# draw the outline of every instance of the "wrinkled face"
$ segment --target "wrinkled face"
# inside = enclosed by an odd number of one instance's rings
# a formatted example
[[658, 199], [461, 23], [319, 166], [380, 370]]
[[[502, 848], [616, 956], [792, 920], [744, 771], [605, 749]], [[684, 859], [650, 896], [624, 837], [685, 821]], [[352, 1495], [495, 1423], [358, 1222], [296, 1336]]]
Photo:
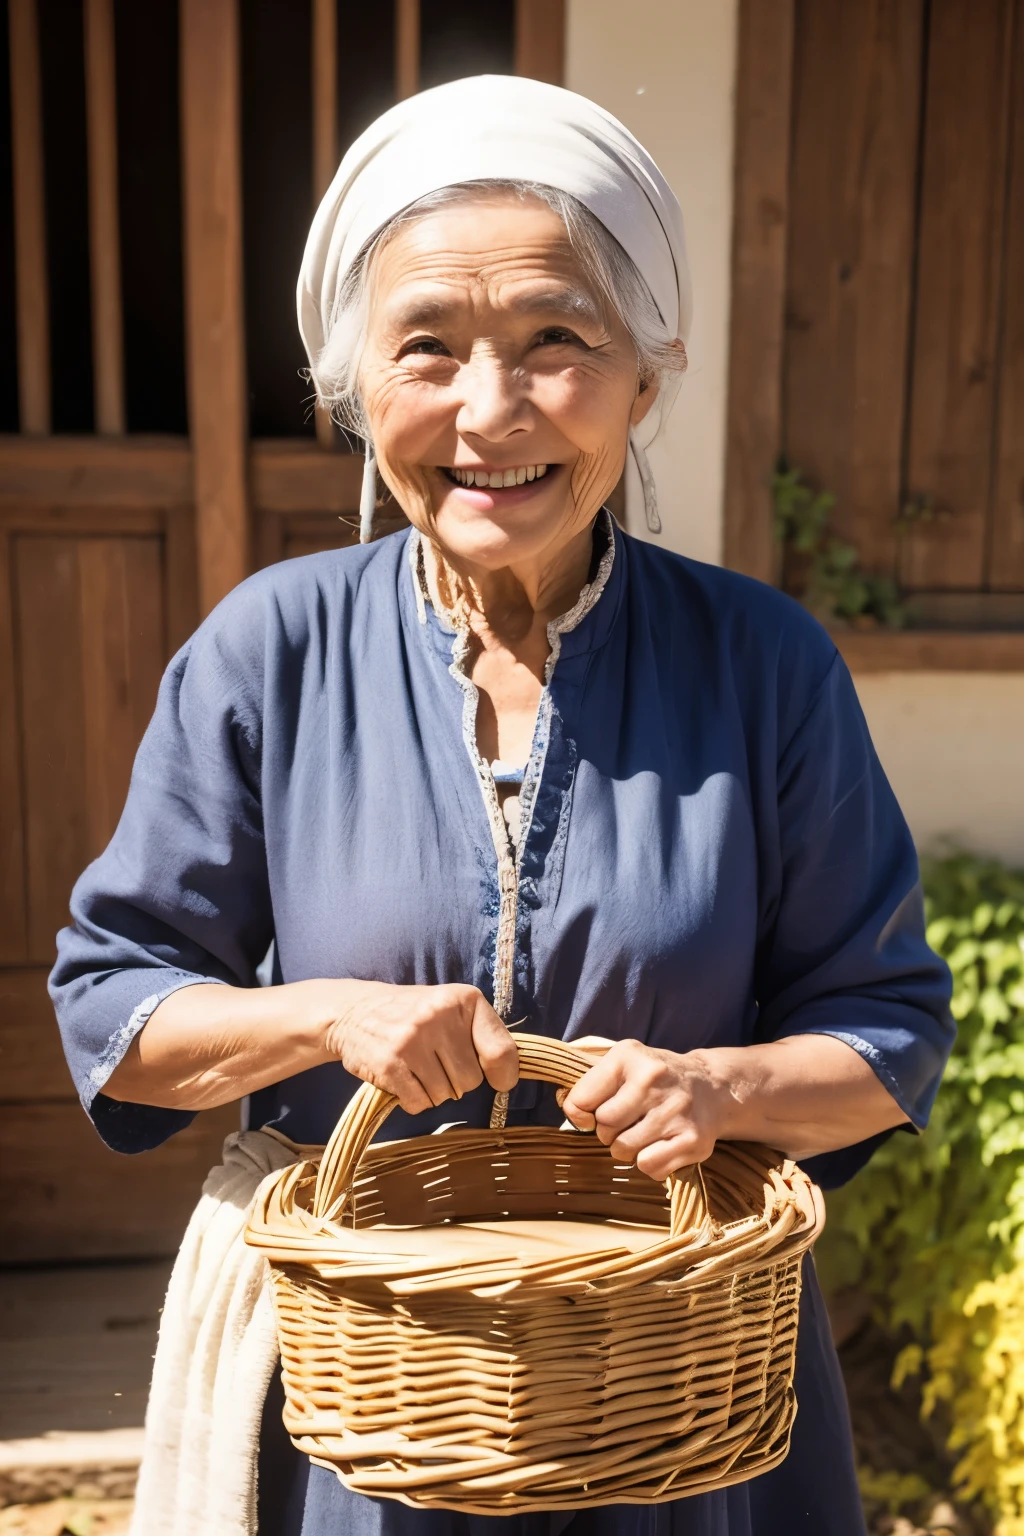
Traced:
[[654, 388], [640, 389], [635, 348], [619, 318], [609, 313], [580, 269], [561, 219], [541, 201], [499, 195], [431, 213], [402, 228], [381, 252], [372, 275], [370, 324], [359, 381], [382, 476], [413, 523], [436, 541], [457, 567], [490, 570], [551, 558], [588, 525], [615, 486], [623, 466], [629, 426], [641, 419], [654, 399]]

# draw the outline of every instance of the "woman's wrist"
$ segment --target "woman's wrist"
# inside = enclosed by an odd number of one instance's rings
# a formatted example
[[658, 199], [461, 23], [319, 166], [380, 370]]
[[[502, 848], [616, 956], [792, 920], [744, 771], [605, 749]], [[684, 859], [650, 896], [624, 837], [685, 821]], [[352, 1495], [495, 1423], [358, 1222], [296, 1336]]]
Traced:
[[314, 1065], [337, 1058], [341, 1053], [341, 1045], [348, 1016], [353, 1000], [349, 993], [365, 984], [344, 979], [312, 979], [293, 983], [272, 990], [288, 995], [281, 998], [286, 1004], [289, 1031], [298, 1049], [309, 1054]]
[[756, 1106], [759, 1083], [751, 1079], [750, 1064], [745, 1058], [753, 1048], [697, 1048], [680, 1056], [688, 1077], [695, 1077], [703, 1084], [706, 1118], [716, 1140], [758, 1140], [755, 1128], [760, 1126], [762, 1118]]

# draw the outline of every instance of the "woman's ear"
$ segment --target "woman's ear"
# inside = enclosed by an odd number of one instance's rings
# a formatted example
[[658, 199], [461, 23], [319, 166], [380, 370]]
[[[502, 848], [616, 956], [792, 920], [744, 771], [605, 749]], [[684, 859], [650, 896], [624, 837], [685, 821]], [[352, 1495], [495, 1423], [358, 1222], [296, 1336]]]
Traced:
[[645, 380], [641, 377], [638, 381], [638, 388], [631, 408], [629, 421], [631, 427], [636, 427], [643, 421], [658, 397], [659, 391], [659, 385], [657, 379]]

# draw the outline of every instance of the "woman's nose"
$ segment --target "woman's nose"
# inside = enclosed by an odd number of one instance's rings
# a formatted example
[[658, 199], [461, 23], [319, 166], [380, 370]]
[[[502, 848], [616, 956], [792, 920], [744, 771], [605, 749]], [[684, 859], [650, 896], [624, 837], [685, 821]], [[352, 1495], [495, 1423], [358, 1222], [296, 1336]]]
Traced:
[[491, 352], [474, 355], [461, 371], [462, 401], [456, 419], [456, 428], [459, 433], [498, 442], [529, 427], [531, 407], [522, 381], [517, 375], [517, 371]]

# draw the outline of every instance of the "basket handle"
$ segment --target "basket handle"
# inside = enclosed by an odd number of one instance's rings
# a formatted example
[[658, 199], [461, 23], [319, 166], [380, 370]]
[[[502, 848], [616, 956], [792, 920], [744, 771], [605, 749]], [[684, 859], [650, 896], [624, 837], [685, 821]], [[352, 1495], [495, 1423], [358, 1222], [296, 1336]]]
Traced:
[[[361, 1160], [376, 1133], [398, 1101], [395, 1096], [364, 1081], [345, 1108], [329, 1140], [319, 1165], [312, 1210], [317, 1219], [335, 1219], [348, 1196]], [[521, 1079], [544, 1081], [568, 1090], [595, 1064], [590, 1056], [557, 1039], [518, 1033], [513, 1037], [519, 1052]], [[699, 1165], [678, 1170], [665, 1182], [670, 1196], [670, 1229], [676, 1237], [706, 1222], [708, 1212]]]

